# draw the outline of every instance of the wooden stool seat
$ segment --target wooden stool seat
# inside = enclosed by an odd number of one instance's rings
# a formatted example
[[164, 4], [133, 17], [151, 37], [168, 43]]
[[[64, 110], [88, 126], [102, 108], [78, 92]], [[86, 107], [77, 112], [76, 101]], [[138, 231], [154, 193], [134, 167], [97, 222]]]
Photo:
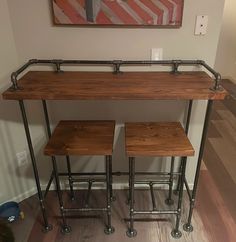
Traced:
[[53, 156], [58, 155], [112, 155], [115, 125], [115, 121], [60, 121], [53, 133], [49, 141], [44, 150], [45, 155]]
[[194, 156], [194, 150], [191, 144], [186, 135], [182, 126], [179, 122], [137, 122], [135, 123], [125, 123], [125, 132], [126, 150], [127, 156], [131, 157], [134, 156]]

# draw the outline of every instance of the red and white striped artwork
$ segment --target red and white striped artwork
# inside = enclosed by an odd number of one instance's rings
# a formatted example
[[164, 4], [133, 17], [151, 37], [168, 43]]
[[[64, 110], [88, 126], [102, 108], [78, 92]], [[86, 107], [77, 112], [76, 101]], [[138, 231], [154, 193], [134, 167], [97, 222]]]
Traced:
[[84, 25], [105, 25], [134, 26], [150, 26], [179, 27], [181, 26], [183, 10], [183, 0], [53, 0], [52, 5], [53, 3], [54, 20], [55, 24]]

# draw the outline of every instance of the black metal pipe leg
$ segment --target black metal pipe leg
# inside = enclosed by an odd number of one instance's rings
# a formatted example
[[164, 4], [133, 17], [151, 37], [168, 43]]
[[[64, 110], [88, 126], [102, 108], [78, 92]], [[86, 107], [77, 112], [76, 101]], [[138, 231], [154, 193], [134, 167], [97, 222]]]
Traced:
[[195, 201], [192, 199], [191, 198], [190, 204], [190, 208], [188, 218], [187, 223], [183, 225], [183, 230], [187, 232], [191, 232], [193, 231], [193, 227], [191, 221], [193, 213], [194, 205], [195, 205]]
[[68, 177], [70, 190], [70, 194], [71, 200], [75, 200], [75, 196], [73, 186], [73, 179], [71, 174], [71, 170], [70, 157], [68, 156], [66, 156], [67, 167], [68, 173]]
[[151, 197], [153, 208], [154, 211], [158, 209], [157, 208], [155, 198], [153, 186], [153, 182], [151, 182], [149, 183], [150, 189]]
[[[185, 127], [185, 131], [186, 135], [188, 135], [190, 123], [191, 116], [193, 103], [193, 100], [189, 100], [188, 104], [187, 115], [186, 123]], [[178, 177], [178, 180], [176, 189], [174, 193], [175, 193], [177, 196], [180, 189], [180, 177]], [[181, 173], [182, 165], [181, 167], [182, 162], [181, 161], [179, 168], [179, 173]]]
[[184, 181], [186, 167], [186, 163], [187, 157], [184, 157], [182, 160], [182, 172], [180, 182], [180, 188], [178, 200], [177, 212], [176, 219], [176, 223], [175, 227], [172, 231], [171, 233], [172, 237], [176, 238], [180, 238], [182, 235], [182, 234], [179, 229], [181, 216], [182, 206], [183, 193]]
[[168, 197], [165, 201], [166, 204], [168, 205], [172, 205], [174, 204], [174, 200], [172, 198], [173, 182], [173, 177], [174, 165], [175, 157], [171, 157], [171, 162], [170, 171], [169, 186], [169, 192]]
[[107, 203], [107, 225], [104, 231], [106, 235], [107, 234], [110, 234], [114, 232], [115, 230], [113, 226], [112, 228], [111, 221], [111, 196], [110, 191], [111, 179], [110, 172], [111, 174], [110, 168], [110, 164], [111, 156], [106, 156], [105, 159], [106, 159], [105, 163], [106, 171], [106, 191], [107, 199], [106, 197]]
[[60, 186], [60, 183], [58, 173], [56, 161], [55, 157], [52, 157], [53, 169], [55, 174], [56, 189], [58, 197], [59, 203], [62, 219], [62, 227], [61, 231], [63, 234], [70, 233], [71, 231], [71, 227], [67, 225], [65, 216], [64, 211], [63, 201], [62, 194]]
[[109, 171], [110, 183], [109, 188], [110, 186], [110, 198], [112, 202], [116, 200], [116, 199], [113, 193], [113, 182], [112, 167], [112, 158], [113, 157], [109, 156]]
[[130, 190], [131, 186], [131, 174], [130, 176], [131, 166], [130, 168], [131, 164], [129, 161], [129, 179], [128, 177], [129, 181], [129, 185], [128, 194], [127, 203], [126, 201], [127, 205], [130, 205], [131, 195], [131, 188]]
[[[49, 138], [51, 137], [51, 133], [50, 122], [48, 112], [46, 100], [42, 100], [44, 115], [46, 126], [48, 137]], [[54, 179], [54, 171], [52, 171], [50, 179], [47, 187], [45, 195], [46, 193], [47, 195], [47, 191], [49, 191], [51, 185]]]
[[88, 182], [88, 188], [86, 197], [85, 202], [85, 207], [88, 208], [89, 207], [89, 203], [91, 192], [93, 182], [94, 181], [90, 180]]
[[54, 179], [54, 171], [52, 171], [50, 177], [49, 181], [45, 190], [44, 195], [44, 199], [45, 199], [47, 195], [51, 185]]
[[134, 157], [130, 157], [129, 160], [129, 170], [130, 184], [129, 188], [130, 192], [130, 203], [129, 201], [130, 207], [130, 224], [128, 229], [126, 233], [128, 237], [135, 237], [137, 235], [137, 231], [134, 228], [134, 188], [135, 170], [135, 159]]
[[[180, 190], [181, 183], [180, 179], [181, 181], [180, 176], [178, 176], [176, 190], [174, 192], [175, 195], [178, 195]], [[182, 159], [179, 167], [179, 173], [182, 173]]]
[[183, 227], [183, 229], [187, 232], [191, 232], [193, 231], [193, 227], [191, 223], [196, 196], [197, 191], [198, 183], [200, 172], [201, 164], [203, 156], [204, 149], [205, 143], [207, 136], [207, 132], [210, 119], [211, 110], [212, 110], [213, 101], [211, 100], [209, 100], [207, 106], [207, 107], [204, 124], [200, 147], [197, 165], [194, 181], [194, 183], [191, 200], [190, 201], [190, 208], [187, 222]]
[[37, 189], [38, 197], [40, 202], [40, 206], [43, 219], [43, 224], [44, 228], [43, 231], [46, 232], [52, 230], [52, 225], [49, 224], [44, 204], [43, 196], [40, 184], [39, 176], [36, 161], [33, 147], [30, 133], [29, 128], [28, 122], [25, 109], [23, 100], [20, 100], [19, 103], [21, 111], [22, 117], [26, 135], [27, 141], [31, 159], [34, 175]]

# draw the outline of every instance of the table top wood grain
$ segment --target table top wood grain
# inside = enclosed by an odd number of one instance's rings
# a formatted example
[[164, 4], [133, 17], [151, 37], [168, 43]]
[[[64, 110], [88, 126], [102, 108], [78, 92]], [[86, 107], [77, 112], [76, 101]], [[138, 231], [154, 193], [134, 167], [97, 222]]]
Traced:
[[10, 88], [3, 93], [3, 98], [10, 100], [182, 100], [187, 100], [191, 99], [196, 100], [217, 100], [224, 99], [227, 94], [227, 90], [218, 91], [214, 91], [210, 89], [214, 84], [214, 80], [204, 72], [182, 72], [179, 74], [173, 74], [169, 72], [126, 72], [119, 74], [114, 74], [110, 72], [87, 72], [69, 71], [57, 73], [53, 71], [30, 71], [18, 80], [20, 90], [13, 91]]

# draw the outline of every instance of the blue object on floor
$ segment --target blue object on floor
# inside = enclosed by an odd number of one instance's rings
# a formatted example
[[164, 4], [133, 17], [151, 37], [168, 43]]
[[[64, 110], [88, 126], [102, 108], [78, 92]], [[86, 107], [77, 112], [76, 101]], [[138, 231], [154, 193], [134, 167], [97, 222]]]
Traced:
[[7, 202], [1, 205], [0, 208], [0, 218], [2, 218], [8, 221], [8, 222], [12, 222], [18, 219], [20, 215], [20, 210], [19, 206], [17, 202], [11, 201], [12, 202]]

